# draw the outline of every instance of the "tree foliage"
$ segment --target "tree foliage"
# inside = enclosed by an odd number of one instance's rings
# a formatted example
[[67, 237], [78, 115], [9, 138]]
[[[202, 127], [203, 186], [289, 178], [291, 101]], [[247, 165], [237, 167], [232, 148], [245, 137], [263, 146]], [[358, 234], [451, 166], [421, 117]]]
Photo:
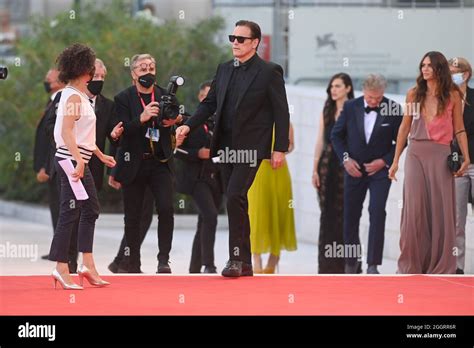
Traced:
[[131, 82], [129, 63], [132, 56], [138, 53], [150, 53], [157, 59], [157, 80], [160, 85], [166, 87], [169, 77], [178, 74], [185, 78], [186, 84], [178, 91], [178, 98], [191, 114], [197, 104], [197, 90], [200, 83], [213, 77], [217, 64], [230, 58], [230, 50], [220, 45], [217, 38], [222, 37], [223, 20], [217, 17], [211, 18], [190, 26], [183, 20], [168, 21], [163, 25], [157, 26], [146, 19], [133, 17], [127, 2], [116, 0], [99, 7], [92, 2], [83, 2], [81, 9], [75, 8], [58, 15], [54, 18], [32, 18], [32, 35], [21, 39], [15, 46], [17, 58], [14, 64], [9, 64], [9, 78], [5, 81], [0, 81], [0, 193], [4, 198], [28, 201], [41, 201], [45, 194], [45, 185], [39, 185], [36, 181], [32, 165], [35, 130], [47, 101], [42, 82], [46, 73], [50, 67], [54, 66], [56, 58], [65, 47], [73, 43], [78, 42], [89, 45], [106, 64], [108, 73], [105, 82], [103, 94], [111, 98], [121, 90], [129, 86]]

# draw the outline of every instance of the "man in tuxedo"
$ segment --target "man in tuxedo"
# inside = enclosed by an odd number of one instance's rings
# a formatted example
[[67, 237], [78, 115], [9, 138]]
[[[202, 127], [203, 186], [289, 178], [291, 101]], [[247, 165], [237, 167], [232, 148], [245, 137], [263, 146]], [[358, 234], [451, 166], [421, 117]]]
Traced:
[[[115, 110], [114, 102], [107, 98], [101, 94], [107, 71], [106, 67], [102, 60], [96, 58], [94, 76], [87, 86], [87, 94], [96, 114], [96, 146], [103, 152], [105, 152], [106, 137], [113, 143], [117, 142], [123, 131], [121, 123], [117, 121]], [[103, 185], [104, 171], [104, 164], [94, 156], [90, 160], [89, 165], [97, 191], [101, 190]], [[75, 273], [77, 268], [77, 238], [78, 224], [76, 224], [71, 235], [71, 240], [69, 252], [69, 268], [71, 273]], [[56, 119], [56, 106], [48, 112], [46, 123], [47, 132], [52, 137], [54, 126]], [[50, 165], [48, 169], [51, 175], [55, 176], [54, 165]], [[57, 104], [62, 93], [58, 93], [53, 103]], [[54, 152], [52, 152], [52, 158], [54, 158]], [[54, 138], [52, 142], [54, 145]]]
[[[46, 117], [50, 109], [54, 109], [54, 104], [53, 102], [58, 92], [64, 88], [64, 83], [58, 80], [59, 72], [57, 69], [50, 69], [45, 76], [44, 85], [45, 91], [48, 95], [48, 100], [45, 109], [37, 126], [36, 130], [34, 148], [34, 159], [33, 167], [36, 173], [37, 181], [40, 183], [48, 183], [48, 198], [54, 233], [59, 215], [59, 205], [58, 184], [55, 176], [50, 176], [47, 170], [51, 154], [51, 151], [55, 151], [51, 146], [46, 130]], [[48, 255], [44, 255], [41, 259], [48, 259]]]
[[[235, 59], [219, 65], [207, 97], [201, 102], [193, 116], [182, 126], [176, 130], [177, 144], [181, 144], [188, 133], [201, 125], [215, 113], [216, 123], [210, 147], [211, 158], [216, 158], [221, 163], [220, 170], [226, 190], [229, 225], [229, 259], [221, 274], [227, 277], [252, 276], [253, 272], [251, 261], [250, 234], [247, 193], [254, 179], [262, 159], [271, 159], [273, 168], [280, 168], [284, 162], [289, 143], [289, 115], [282, 67], [276, 64], [263, 61], [256, 52], [261, 39], [261, 28], [254, 22], [243, 20], [236, 23], [233, 33], [229, 38]], [[273, 127], [275, 131], [275, 142], [272, 150], [272, 139]], [[250, 160], [254, 156], [256, 161]]]
[[115, 180], [121, 184], [123, 197], [125, 218], [125, 237], [129, 251], [129, 273], [140, 273], [140, 220], [142, 216], [144, 197], [147, 188], [151, 189], [155, 200], [158, 217], [158, 245], [159, 249], [157, 273], [172, 273], [169, 264], [169, 254], [171, 250], [174, 222], [172, 161], [174, 136], [169, 128], [183, 119], [181, 115], [174, 120], [164, 120], [158, 123], [159, 107], [159, 102], [162, 95], [166, 94], [166, 90], [156, 85], [156, 65], [155, 60], [150, 54], [139, 54], [132, 57], [130, 66], [133, 85], [127, 88], [115, 96], [115, 102], [118, 118], [123, 124], [124, 130], [116, 157], [117, 162], [115, 174]]
[[378, 274], [377, 265], [382, 265], [386, 213], [385, 208], [391, 184], [388, 174], [388, 170], [392, 163], [396, 146], [395, 144], [403, 114], [400, 104], [383, 96], [387, 84], [385, 79], [382, 75], [372, 74], [363, 82], [363, 96], [346, 102], [340, 115], [332, 131], [331, 140], [338, 157], [345, 169], [344, 184], [344, 218], [343, 229], [345, 248], [345, 273], [357, 273], [360, 268], [361, 249], [359, 235], [359, 225], [363, 204], [368, 189], [370, 193], [369, 212], [370, 218], [369, 237], [367, 253], [368, 274]]

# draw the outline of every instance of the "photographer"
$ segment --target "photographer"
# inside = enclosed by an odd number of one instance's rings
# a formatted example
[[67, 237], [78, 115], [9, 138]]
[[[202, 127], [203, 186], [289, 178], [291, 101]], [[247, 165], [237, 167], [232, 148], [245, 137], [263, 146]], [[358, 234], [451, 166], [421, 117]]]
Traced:
[[125, 219], [125, 235], [130, 253], [129, 273], [140, 273], [140, 236], [139, 229], [143, 203], [146, 187], [150, 188], [155, 199], [158, 218], [158, 273], [171, 273], [171, 269], [168, 264], [174, 226], [172, 162], [174, 136], [170, 127], [182, 121], [182, 115], [173, 120], [161, 119], [159, 104], [161, 97], [167, 93], [163, 88], [155, 85], [156, 64], [154, 58], [148, 54], [140, 54], [132, 57], [130, 69], [134, 84], [115, 96], [116, 111], [118, 118], [123, 124], [124, 130], [117, 156], [117, 166], [115, 178], [122, 185]]

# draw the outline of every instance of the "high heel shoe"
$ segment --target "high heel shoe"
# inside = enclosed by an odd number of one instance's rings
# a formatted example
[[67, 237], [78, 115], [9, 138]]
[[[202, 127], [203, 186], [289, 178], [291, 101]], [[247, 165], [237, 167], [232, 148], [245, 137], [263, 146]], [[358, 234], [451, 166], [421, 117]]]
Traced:
[[[278, 270], [279, 256], [276, 256], [271, 254], [268, 260], [267, 265], [263, 270], [263, 273], [266, 274], [273, 274], [277, 272], [278, 272]], [[273, 266], [269, 266], [269, 264], [271, 264], [273, 263]], [[271, 262], [272, 261], [273, 261], [275, 262]]]
[[74, 283], [70, 284], [66, 283], [65, 281], [56, 269], [54, 269], [52, 273], [52, 276], [54, 280], [54, 287], [56, 290], [58, 280], [64, 290], [83, 290], [83, 287], [78, 285]]
[[274, 274], [275, 272], [275, 267], [268, 267], [268, 266], [264, 268], [262, 272], [264, 274]]
[[83, 279], [86, 278], [91, 285], [98, 287], [104, 287], [110, 285], [110, 283], [99, 278], [95, 280], [90, 271], [84, 264], [80, 265], [77, 273], [78, 273], [79, 277], [80, 285], [83, 286]]

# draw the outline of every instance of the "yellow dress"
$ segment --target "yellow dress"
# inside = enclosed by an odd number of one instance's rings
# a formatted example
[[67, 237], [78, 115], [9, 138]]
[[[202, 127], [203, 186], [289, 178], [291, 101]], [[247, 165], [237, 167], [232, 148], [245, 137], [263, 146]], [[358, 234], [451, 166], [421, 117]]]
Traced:
[[269, 253], [279, 256], [281, 250], [294, 251], [297, 247], [294, 220], [291, 179], [288, 167], [286, 160], [282, 167], [276, 170], [272, 169], [271, 164], [269, 160], [263, 160], [252, 185], [248, 192], [251, 248], [252, 253], [256, 253], [260, 254]]

